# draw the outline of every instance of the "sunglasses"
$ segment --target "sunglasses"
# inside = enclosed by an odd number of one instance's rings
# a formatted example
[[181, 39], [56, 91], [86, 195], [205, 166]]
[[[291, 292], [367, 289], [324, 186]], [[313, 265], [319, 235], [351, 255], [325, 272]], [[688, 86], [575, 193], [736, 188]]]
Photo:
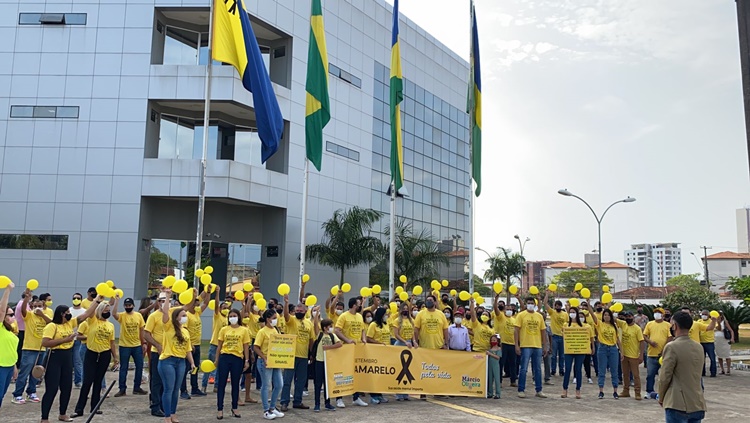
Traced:
[[10, 314], [6, 314], [6, 316], [10, 317], [14, 317], [16, 315], [13, 313], [8, 313]]

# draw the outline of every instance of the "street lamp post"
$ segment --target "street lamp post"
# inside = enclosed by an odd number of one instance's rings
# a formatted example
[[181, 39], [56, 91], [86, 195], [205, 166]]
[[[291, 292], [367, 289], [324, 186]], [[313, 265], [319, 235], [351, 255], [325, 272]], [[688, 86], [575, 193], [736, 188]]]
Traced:
[[522, 258], [523, 262], [523, 267], [522, 272], [520, 278], [521, 288], [523, 288], [523, 273], [526, 269], [526, 260], [524, 254], [524, 249], [527, 242], [531, 240], [529, 237], [526, 237], [524, 241], [522, 243], [521, 238], [517, 233], [514, 237], [518, 242], [519, 244], [520, 254]]
[[581, 201], [587, 206], [594, 216], [597, 222], [598, 232], [598, 281], [599, 293], [601, 296], [602, 290], [602, 276], [601, 243], [601, 222], [609, 210], [618, 203], [631, 203], [637, 200], [631, 196], [615, 202], [605, 209], [601, 216], [597, 215], [591, 206], [584, 200], [580, 197], [565, 189], [558, 190], [558, 194], [569, 197], [573, 197]]

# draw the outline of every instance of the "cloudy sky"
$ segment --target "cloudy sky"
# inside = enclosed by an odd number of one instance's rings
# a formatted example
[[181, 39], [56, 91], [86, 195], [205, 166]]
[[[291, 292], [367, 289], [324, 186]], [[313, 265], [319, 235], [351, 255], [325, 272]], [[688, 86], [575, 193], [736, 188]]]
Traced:
[[[583, 253], [597, 248], [596, 221], [583, 203], [556, 193], [564, 187], [586, 199], [598, 212], [627, 195], [638, 198], [635, 203], [616, 205], [603, 223], [603, 260], [624, 261], [623, 252], [631, 243], [682, 242], [684, 272], [700, 272], [700, 267], [690, 252], [698, 254], [700, 245], [714, 246], [713, 252], [736, 249], [735, 209], [750, 205], [750, 188], [744, 127], [735, 1], [723, 0], [476, 0], [483, 62], [484, 130], [484, 189], [477, 203], [477, 245], [489, 250], [497, 246], [518, 247], [514, 234], [533, 239], [526, 246], [526, 258], [583, 261]], [[463, 57], [468, 58], [468, 0], [401, 0], [401, 11]], [[477, 270], [485, 268], [482, 257], [477, 256]]]

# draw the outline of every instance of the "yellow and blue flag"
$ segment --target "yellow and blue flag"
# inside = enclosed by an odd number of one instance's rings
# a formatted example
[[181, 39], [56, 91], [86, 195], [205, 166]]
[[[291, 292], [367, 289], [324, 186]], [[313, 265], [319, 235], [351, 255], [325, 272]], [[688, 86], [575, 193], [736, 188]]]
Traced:
[[403, 100], [403, 81], [401, 64], [399, 34], [399, 16], [398, 7], [399, 1], [395, 0], [394, 4], [393, 13], [392, 45], [390, 75], [390, 115], [391, 137], [391, 153], [390, 164], [392, 180], [397, 194], [403, 185], [403, 149], [401, 125], [400, 104]]
[[468, 94], [467, 109], [470, 121], [470, 138], [472, 179], [476, 182], [476, 187], [475, 194], [478, 198], [481, 192], [481, 150], [482, 144], [481, 140], [482, 132], [482, 92], [480, 61], [479, 42], [476, 15], [475, 12], [474, 1], [471, 0], [470, 6], [471, 10], [471, 33], [470, 74]]
[[243, 0], [214, 0], [214, 15], [212, 41], [212, 59], [229, 64], [235, 67], [239, 73], [244, 87], [252, 93], [258, 132], [262, 145], [261, 151], [262, 159], [264, 163], [276, 152], [283, 134], [284, 124], [279, 105], [276, 97], [255, 36]]

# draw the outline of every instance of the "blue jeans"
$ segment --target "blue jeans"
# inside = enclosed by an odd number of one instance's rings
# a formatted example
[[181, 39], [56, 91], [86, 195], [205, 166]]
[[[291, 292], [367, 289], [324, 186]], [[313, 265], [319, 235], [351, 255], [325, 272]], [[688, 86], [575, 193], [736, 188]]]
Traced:
[[163, 386], [163, 390], [161, 402], [162, 408], [166, 418], [176, 413], [177, 405], [179, 397], [180, 386], [185, 376], [185, 365], [186, 361], [184, 358], [170, 357], [159, 361], [158, 366], [158, 370]]
[[27, 395], [35, 394], [38, 381], [31, 373], [34, 366], [43, 364], [45, 359], [45, 352], [39, 353], [36, 351], [25, 350], [22, 357], [19, 368], [18, 376], [16, 380], [16, 387], [13, 393], [12, 392], [13, 397], [21, 397], [23, 394], [25, 388]]
[[0, 367], [0, 407], [2, 407], [2, 400], [6, 393], [10, 385], [13, 373], [15, 366], [9, 366], [7, 367]]
[[[711, 342], [712, 343], [701, 343], [704, 351], [704, 356], [707, 355], [710, 361], [710, 376], [715, 377], [717, 373], [716, 357], [715, 350], [715, 343]], [[703, 367], [703, 371], [702, 375], [705, 376], [705, 364]]]
[[128, 367], [131, 356], [135, 364], [135, 372], [133, 389], [136, 390], [141, 389], [142, 377], [144, 361], [143, 352], [141, 345], [136, 347], [119, 347], [120, 366], [119, 375], [119, 391], [125, 392], [127, 388], [127, 384], [126, 382], [128, 371]]
[[[283, 379], [281, 369], [274, 369], [266, 368], [266, 362], [261, 358], [257, 359], [258, 372], [262, 380], [261, 390], [260, 394], [264, 411], [275, 410], [277, 401], [283, 386]], [[269, 398], [268, 394], [269, 386], [272, 386], [271, 398], [269, 404]]]
[[699, 411], [691, 413], [686, 412], [673, 409], [665, 409], [666, 423], [701, 423], [705, 415], [705, 411]]
[[[217, 351], [217, 345], [210, 344], [208, 352], [208, 360], [215, 362]], [[205, 391], [207, 389], [209, 377], [212, 376], [215, 378], [216, 374], [215, 370], [209, 373], [204, 373], [202, 380], [202, 386]]]
[[551, 350], [551, 373], [554, 374], [556, 373], [558, 360], [559, 358], [559, 373], [561, 376], [564, 375], [567, 362], [566, 361], [564, 353], [564, 340], [562, 336], [558, 335], [552, 335]]
[[298, 405], [302, 404], [302, 394], [305, 382], [307, 379], [307, 374], [308, 358], [303, 358], [295, 357], [294, 369], [284, 369], [283, 374], [283, 387], [281, 393], [281, 397], [280, 404], [288, 406], [292, 380], [294, 382], [294, 390], [293, 405]]
[[563, 382], [563, 390], [567, 391], [569, 386], [570, 376], [571, 371], [576, 381], [576, 391], [580, 391], [582, 383], [582, 366], [584, 359], [588, 354], [567, 354], [565, 357], [565, 367], [568, 371], [564, 373]]
[[517, 356], [515, 352], [515, 346], [513, 345], [503, 343], [502, 346], [501, 369], [504, 369], [504, 372], [511, 382], [511, 384], [515, 384], [517, 380], [517, 366], [516, 362]]
[[646, 391], [648, 393], [654, 392], [655, 378], [660, 368], [659, 357], [652, 357], [648, 356], [647, 359], [647, 368]]
[[79, 340], [75, 340], [73, 348], [73, 357], [74, 379], [74, 384], [79, 386], [82, 382], [83, 376], [83, 355], [81, 354], [82, 342]]
[[609, 369], [612, 382], [612, 386], [616, 389], [618, 385], [619, 378], [618, 373], [618, 366], [620, 354], [616, 346], [611, 346], [603, 344], [599, 344], [597, 352], [597, 356], [599, 369], [598, 374], [598, 387], [603, 388], [604, 386], [607, 368]]
[[520, 372], [518, 382], [518, 392], [524, 392], [526, 385], [526, 376], [530, 360], [536, 391], [537, 392], [542, 392], [542, 372], [541, 368], [542, 356], [542, 348], [521, 348], [521, 361]]

